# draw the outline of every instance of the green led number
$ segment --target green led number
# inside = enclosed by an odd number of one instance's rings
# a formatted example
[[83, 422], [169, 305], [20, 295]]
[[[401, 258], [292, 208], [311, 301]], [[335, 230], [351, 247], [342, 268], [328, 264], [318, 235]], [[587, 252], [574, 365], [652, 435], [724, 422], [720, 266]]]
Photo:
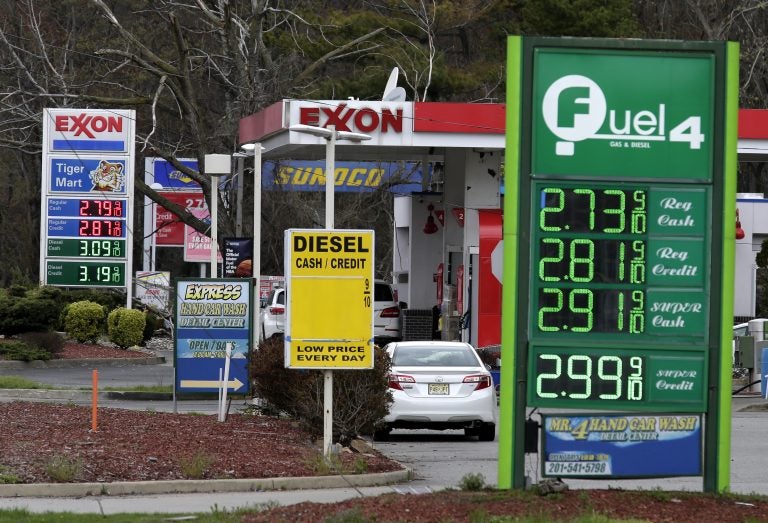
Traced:
[[637, 206], [632, 210], [631, 219], [631, 234], [644, 234], [646, 231], [646, 223], [647, 219], [646, 212], [646, 191], [638, 190], [633, 192], [633, 200]]
[[558, 331], [561, 329], [556, 326], [545, 326], [545, 314], [551, 312], [556, 313], [563, 309], [563, 294], [562, 290], [554, 288], [546, 288], [541, 291], [546, 294], [553, 294], [557, 295], [557, 305], [541, 307], [538, 316], [538, 321], [539, 329], [546, 332]]
[[[585, 239], [573, 239], [570, 245], [569, 253], [570, 257], [569, 272], [569, 278], [575, 282], [589, 282], [593, 280], [594, 274], [594, 257], [595, 251], [594, 244], [591, 240]], [[586, 276], [576, 276], [576, 270], [577, 265], [586, 266]], [[581, 256], [577, 255], [577, 248], [580, 246], [586, 246], [586, 256]]]
[[564, 254], [564, 245], [562, 240], [554, 238], [543, 238], [541, 243], [548, 244], [553, 244], [557, 245], [557, 256], [552, 256], [542, 257], [539, 263], [539, 278], [543, 281], [559, 281], [562, 279], [557, 276], [546, 276], [546, 263], [559, 263], [563, 260]]
[[632, 298], [633, 306], [630, 311], [629, 330], [630, 334], [640, 333], [644, 332], [644, 296], [643, 291], [637, 290], [632, 291]]
[[541, 192], [545, 195], [552, 194], [557, 196], [557, 205], [553, 207], [548, 206], [544, 206], [540, 214], [540, 221], [539, 225], [541, 230], [549, 232], [557, 232], [563, 229], [559, 226], [547, 226], [547, 213], [558, 213], [563, 211], [565, 202], [564, 190], [556, 188], [546, 188]]
[[632, 357], [630, 360], [630, 366], [633, 370], [628, 379], [628, 400], [641, 400], [643, 396], [642, 381], [642, 366], [643, 362], [641, 357]]
[[616, 215], [619, 221], [616, 227], [606, 227], [603, 232], [606, 233], [622, 233], [625, 228], [625, 215], [626, 205], [625, 200], [626, 200], [624, 191], [612, 189], [608, 189], [603, 192], [607, 195], [618, 196], [618, 201], [616, 207], [603, 209], [603, 212], [608, 215]]
[[[573, 327], [571, 331], [578, 332], [588, 332], [592, 330], [593, 324], [593, 294], [591, 290], [585, 289], [572, 289], [569, 295], [569, 308], [574, 313], [584, 314], [586, 317], [586, 325], [583, 327]], [[576, 297], [580, 295], [586, 296], [587, 304], [583, 307], [576, 306]]]
[[624, 262], [625, 264], [626, 247], [625, 242], [621, 241], [618, 246], [619, 248], [618, 256], [619, 260], [618, 261], [618, 269], [617, 271], [618, 281], [625, 281], [625, 271]]
[[[602, 380], [615, 382], [615, 393], [604, 393], [599, 395], [599, 399], [606, 399], [610, 400], [620, 398], [622, 390], [622, 380], [621, 382], [623, 367], [621, 359], [619, 357], [611, 356], [604, 356], [599, 358], [597, 363], [598, 371], [598, 377]], [[615, 363], [616, 369], [614, 373], [606, 372], [606, 362]]]
[[589, 199], [589, 229], [590, 231], [594, 230], [595, 224], [595, 207], [596, 203], [595, 192], [590, 189], [574, 189], [574, 194], [582, 195], [583, 194], [588, 195]]
[[[572, 332], [589, 332], [593, 329], [594, 312], [593, 314], [594, 300], [594, 296], [592, 291], [588, 289], [583, 289], [576, 288], [572, 289], [565, 289], [568, 293], [568, 308], [571, 313], [584, 315], [585, 321], [585, 325], [581, 327], [571, 327]], [[557, 314], [563, 309], [564, 303], [564, 296], [563, 289], [553, 288], [544, 288], [540, 290], [545, 294], [553, 294], [557, 296], [557, 303], [554, 305], [544, 306], [540, 307], [538, 315], [538, 326], [541, 331], [546, 332], [556, 332], [561, 330], [561, 326], [557, 325], [546, 325], [546, 314], [550, 313]], [[582, 305], [577, 304], [577, 300], [580, 296], [585, 297], [585, 303]]]
[[641, 284], [645, 282], [645, 266], [646, 262], [645, 255], [645, 242], [641, 240], [632, 241], [632, 246], [633, 256], [630, 262], [630, 283], [637, 284]]
[[[567, 374], [570, 379], [575, 380], [580, 380], [584, 382], [584, 392], [579, 393], [575, 392], [570, 392], [569, 397], [573, 399], [585, 399], [591, 396], [592, 359], [588, 356], [580, 355], [573, 355], [568, 358], [567, 367]], [[585, 369], [584, 373], [579, 373], [574, 371], [574, 363], [580, 361], [585, 362]]]
[[553, 373], [542, 373], [537, 377], [536, 384], [537, 396], [544, 398], [556, 398], [557, 394], [553, 392], [543, 392], [542, 382], [545, 380], [556, 380], [561, 376], [562, 368], [562, 362], [560, 356], [551, 354], [543, 354], [538, 356], [540, 360], [550, 360], [555, 362], [555, 368]]
[[79, 255], [89, 257], [118, 257], [122, 256], [122, 251], [120, 242], [107, 240], [79, 240]]

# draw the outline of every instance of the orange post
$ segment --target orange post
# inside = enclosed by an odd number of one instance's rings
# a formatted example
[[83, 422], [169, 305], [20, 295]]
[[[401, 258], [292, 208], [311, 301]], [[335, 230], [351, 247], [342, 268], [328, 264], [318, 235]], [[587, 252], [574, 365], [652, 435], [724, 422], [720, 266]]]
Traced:
[[94, 369], [92, 372], [92, 431], [97, 433], [97, 416], [98, 394], [98, 370]]

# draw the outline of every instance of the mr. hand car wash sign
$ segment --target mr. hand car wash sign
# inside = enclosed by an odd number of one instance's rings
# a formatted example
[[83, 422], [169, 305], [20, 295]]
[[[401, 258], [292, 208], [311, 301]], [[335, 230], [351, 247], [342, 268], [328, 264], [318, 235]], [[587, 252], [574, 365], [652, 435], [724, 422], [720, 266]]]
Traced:
[[374, 233], [369, 230], [303, 230], [294, 229], [285, 231], [285, 248], [286, 302], [285, 365], [291, 368], [364, 369], [373, 367]]

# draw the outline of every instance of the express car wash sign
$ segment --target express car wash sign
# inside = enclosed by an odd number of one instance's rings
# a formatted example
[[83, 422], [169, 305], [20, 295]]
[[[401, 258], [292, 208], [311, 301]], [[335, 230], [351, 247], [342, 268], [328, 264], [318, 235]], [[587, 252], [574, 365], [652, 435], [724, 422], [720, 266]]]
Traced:
[[248, 360], [250, 353], [252, 312], [252, 295], [250, 282], [242, 279], [190, 279], [176, 281], [175, 324], [175, 349], [174, 362], [176, 370], [175, 389], [178, 393], [216, 393], [220, 387], [221, 373], [225, 366], [227, 344], [231, 349], [231, 357], [227, 388], [233, 394], [247, 394], [250, 388], [248, 374]]
[[308, 229], [291, 229], [285, 231], [286, 324], [285, 337], [285, 367], [292, 368], [335, 369], [368, 369], [373, 367], [374, 231], [368, 230]]
[[[512, 448], [521, 435], [525, 408], [701, 413], [705, 415], [705, 480], [709, 488], [727, 479], [727, 456], [717, 454], [729, 437], [730, 382], [735, 200], [738, 47], [734, 43], [511, 38], [509, 52], [507, 151], [515, 164], [506, 177], [502, 356], [507, 374], [502, 373], [501, 417], [514, 413], [513, 432], [501, 429], [501, 448]], [[510, 480], [509, 470], [500, 458], [500, 486]], [[521, 473], [522, 452], [514, 466]]]

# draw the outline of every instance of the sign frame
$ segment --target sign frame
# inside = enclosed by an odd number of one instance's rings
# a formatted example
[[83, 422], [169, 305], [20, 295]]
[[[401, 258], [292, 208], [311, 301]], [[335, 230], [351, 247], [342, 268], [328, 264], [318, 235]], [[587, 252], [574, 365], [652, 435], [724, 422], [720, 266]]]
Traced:
[[623, 479], [653, 477], [676, 477], [701, 476], [703, 460], [702, 442], [703, 438], [702, 417], [698, 414], [668, 413], [663, 415], [638, 413], [630, 415], [579, 413], [542, 414], [541, 447], [542, 451], [541, 470], [542, 477], [562, 477], [592, 479]]
[[[284, 235], [286, 305], [285, 346], [285, 368], [335, 370], [374, 368], [373, 343], [374, 257], [375, 237], [373, 230], [318, 229], [287, 229]], [[350, 299], [356, 295], [358, 299], [355, 307]]]
[[[507, 153], [502, 310], [502, 351], [506, 372], [501, 375], [499, 483], [500, 488], [525, 486], [524, 427], [530, 364], [529, 351], [530, 343], [573, 346], [560, 339], [548, 342], [530, 335], [532, 291], [536, 289], [534, 280], [540, 277], [530, 245], [535, 240], [533, 218], [535, 200], [532, 195], [536, 180], [553, 180], [555, 185], [570, 182], [634, 184], [699, 184], [709, 188], [707, 209], [711, 230], [705, 255], [709, 297], [701, 341], [692, 342], [705, 361], [701, 400], [691, 411], [705, 415], [704, 490], [725, 491], [729, 478], [728, 450], [730, 445], [730, 325], [732, 317], [736, 155], [738, 100], [738, 44], [731, 42], [683, 42], [639, 40], [532, 38], [512, 37], [508, 38]], [[600, 162], [618, 174], [630, 163], [628, 154], [614, 155], [607, 140], [601, 154], [591, 151], [585, 167], [570, 168], [568, 162], [552, 165], [535, 161], [534, 154], [542, 149], [541, 121], [560, 139], [571, 143], [554, 152], [564, 157], [574, 156], [573, 148], [582, 148], [605, 125], [607, 103], [594, 103], [596, 82], [580, 72], [592, 57], [621, 56], [626, 68], [634, 67], [636, 58], [664, 61], [709, 59], [713, 75], [707, 79], [711, 96], [707, 110], [711, 116], [704, 139], [709, 153], [709, 171], [687, 176], [669, 175], [662, 167], [659, 173], [640, 175], [630, 167], [631, 178], [616, 180], [597, 170], [591, 175], [590, 166]], [[585, 119], [558, 127], [559, 96], [565, 89], [555, 89], [557, 96], [546, 101], [547, 94], [557, 82], [551, 77], [537, 85], [538, 75], [546, 70], [537, 59], [549, 53], [569, 55], [552, 70], [582, 92], [569, 103], [588, 101], [582, 109]], [[610, 80], [623, 91], [631, 110], [639, 115], [646, 93], [639, 92], [638, 81], [630, 84], [625, 74], [619, 74]], [[655, 72], [654, 81], [661, 86], [656, 102], [664, 104], [663, 96], [678, 89], [679, 77]], [[578, 404], [580, 409], [621, 410], [596, 401]], [[586, 134], [567, 134], [583, 125], [589, 128]], [[611, 344], [599, 339], [593, 343], [598, 350]], [[649, 123], [652, 117], [646, 115], [632, 125]], [[541, 109], [535, 94], [545, 93]], [[559, 400], [551, 405], [556, 408], [569, 408]], [[669, 147], [656, 150], [670, 155]], [[668, 405], [664, 410], [679, 410]], [[576, 379], [579, 373], [568, 371]]]
[[[43, 110], [43, 134], [40, 242], [40, 280], [42, 284], [66, 287], [112, 287], [125, 289], [127, 306], [131, 306], [132, 297], [133, 211], [133, 181], [135, 173], [135, 110], [121, 110], [61, 108]], [[100, 217], [101, 205], [95, 214], [80, 215], [82, 211], [72, 201], [77, 200], [100, 200], [120, 202], [121, 217]], [[96, 241], [120, 240], [122, 247], [118, 256], [88, 255]], [[85, 249], [84, 256], [79, 252], [72, 254], [71, 242], [86, 239], [91, 242]], [[90, 278], [95, 266], [99, 277], [116, 270], [120, 273], [98, 281]], [[113, 228], [121, 234], [113, 236], [101, 236], [102, 226]]]
[[212, 279], [206, 278], [186, 278], [175, 281], [176, 298], [174, 308], [175, 333], [174, 338], [174, 364], [175, 372], [174, 387], [177, 394], [216, 394], [220, 389], [218, 370], [225, 368], [225, 343], [233, 342], [232, 355], [230, 362], [229, 394], [246, 395], [250, 393], [249, 363], [253, 342], [253, 294], [251, 280], [227, 278]]

